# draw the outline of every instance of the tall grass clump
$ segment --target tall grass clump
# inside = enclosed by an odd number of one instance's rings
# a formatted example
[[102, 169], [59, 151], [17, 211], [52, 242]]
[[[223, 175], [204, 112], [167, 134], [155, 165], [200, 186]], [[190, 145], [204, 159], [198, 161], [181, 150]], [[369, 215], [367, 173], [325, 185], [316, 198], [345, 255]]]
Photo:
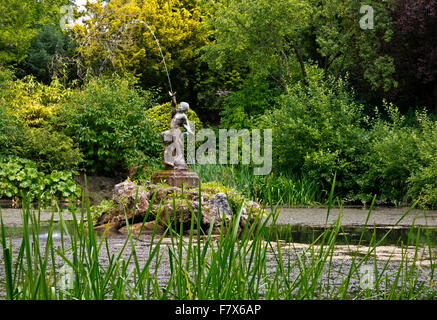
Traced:
[[[279, 212], [277, 206], [272, 206], [268, 217], [255, 216], [255, 223], [240, 227], [243, 211], [241, 203], [229, 222], [222, 218], [218, 234], [213, 234], [213, 228], [203, 229], [200, 224], [202, 201], [199, 196], [199, 212], [191, 211], [192, 218], [189, 227], [177, 222], [176, 216], [163, 215], [166, 220], [159, 222], [159, 214], [152, 234], [146, 238], [135, 235], [126, 214], [127, 237], [111, 239], [108, 235], [108, 226], [99, 237], [93, 230], [89, 202], [83, 195], [80, 213], [72, 206], [73, 226], [69, 228], [58, 209], [61, 231], [60, 240], [54, 239], [51, 227], [45, 241], [39, 239], [40, 210], [33, 212], [28, 204], [23, 207], [23, 236], [19, 245], [5, 236], [5, 227], [1, 219], [1, 243], [4, 274], [0, 278], [6, 281], [6, 299], [112, 299], [116, 300], [127, 299], [248, 299], [402, 299], [435, 298], [437, 293], [433, 278], [434, 272], [433, 251], [428, 241], [428, 249], [430, 263], [429, 278], [425, 282], [420, 276], [420, 243], [412, 236], [402, 248], [401, 261], [378, 261], [375, 253], [382, 240], [373, 240], [364, 252], [351, 248], [350, 258], [339, 259], [335, 256], [337, 240], [343, 231], [340, 217], [310, 244], [300, 246], [292, 242], [284, 242], [274, 235], [274, 226]], [[374, 287], [362, 288], [357, 285], [362, 265], [373, 265]], [[166, 226], [163, 234], [157, 234], [158, 223]], [[330, 193], [328, 212], [333, 202], [333, 188]], [[152, 212], [149, 206], [142, 228]], [[49, 224], [53, 227], [55, 213], [54, 209]], [[412, 208], [398, 221], [393, 228], [410, 212]], [[116, 246], [111, 246], [111, 241], [115, 241]]]
[[258, 201], [283, 205], [312, 205], [327, 201], [327, 191], [321, 189], [315, 180], [311, 180], [305, 176], [300, 176], [295, 174], [280, 172], [279, 173], [273, 172], [268, 175], [254, 175], [253, 168], [244, 165], [238, 166], [230, 165], [226, 166], [220, 165], [205, 165], [199, 166], [193, 165], [192, 168], [205, 182], [214, 181], [219, 182], [226, 186], [236, 189], [249, 198]]

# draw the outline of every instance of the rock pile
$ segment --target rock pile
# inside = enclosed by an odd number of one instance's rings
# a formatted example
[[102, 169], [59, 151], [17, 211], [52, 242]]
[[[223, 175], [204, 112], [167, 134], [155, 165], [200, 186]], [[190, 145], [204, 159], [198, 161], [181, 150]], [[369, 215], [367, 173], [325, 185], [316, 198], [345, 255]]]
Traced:
[[[202, 188], [200, 199], [199, 188], [186, 189], [160, 184], [148, 184], [144, 186], [140, 186], [129, 180], [115, 185], [110, 207], [96, 219], [93, 227], [97, 230], [104, 230], [107, 226], [113, 232], [127, 233], [126, 218], [132, 231], [136, 235], [141, 229], [141, 234], [163, 233], [170, 223], [175, 225], [177, 231], [183, 223], [183, 230], [189, 231], [193, 218], [194, 230], [197, 230], [197, 221], [199, 220], [201, 229], [207, 232], [213, 222], [213, 232], [218, 233], [222, 224], [225, 231], [231, 220], [233, 215], [237, 213], [239, 205], [243, 202], [241, 217], [239, 223], [240, 232], [249, 223], [250, 225], [255, 222], [256, 216], [266, 213], [257, 202], [244, 200], [241, 195], [234, 193], [224, 193], [209, 187]], [[201, 207], [199, 219], [199, 203]]]

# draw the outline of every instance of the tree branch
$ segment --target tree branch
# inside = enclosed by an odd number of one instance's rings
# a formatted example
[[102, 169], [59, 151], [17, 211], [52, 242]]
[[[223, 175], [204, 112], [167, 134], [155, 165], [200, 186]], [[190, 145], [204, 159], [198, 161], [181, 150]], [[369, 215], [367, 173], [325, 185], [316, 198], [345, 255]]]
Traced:
[[303, 80], [306, 86], [307, 82], [307, 76], [304, 62], [301, 54], [298, 47], [295, 43], [291, 43], [301, 68], [303, 79]]

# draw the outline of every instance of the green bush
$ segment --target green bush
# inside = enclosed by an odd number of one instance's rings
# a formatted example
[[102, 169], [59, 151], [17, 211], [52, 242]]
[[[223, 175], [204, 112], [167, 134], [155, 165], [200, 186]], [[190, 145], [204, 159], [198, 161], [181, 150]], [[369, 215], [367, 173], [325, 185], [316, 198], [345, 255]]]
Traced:
[[65, 170], [76, 171], [83, 160], [79, 149], [75, 147], [72, 139], [61, 132], [56, 132], [46, 127], [42, 128], [28, 128], [25, 132], [26, 134], [21, 143], [21, 150], [18, 155], [25, 158], [34, 160], [37, 165], [38, 169], [46, 173], [49, 173], [54, 170]]
[[437, 206], [437, 121], [432, 121], [424, 112], [416, 115], [420, 125], [421, 135], [414, 138], [418, 149], [418, 153], [421, 161], [417, 170], [413, 172], [408, 179], [409, 195], [414, 199], [420, 197], [423, 204], [436, 208]]
[[11, 198], [16, 197], [20, 198], [25, 196], [29, 200], [41, 200], [45, 203], [53, 198], [71, 198], [75, 199], [79, 197], [81, 193], [81, 188], [73, 181], [73, 173], [68, 171], [54, 171], [49, 174], [45, 174], [37, 169], [36, 163], [32, 161], [12, 156], [2, 156], [0, 159], [0, 197]]
[[76, 171], [79, 164], [83, 161], [79, 149], [74, 146], [73, 140], [62, 133], [53, 131], [50, 127], [36, 128], [30, 128], [16, 117], [5, 112], [4, 108], [0, 104], [0, 154], [7, 155], [13, 155], [34, 161], [38, 169], [46, 173], [49, 173], [54, 170], [65, 170]]
[[60, 104], [67, 100], [71, 93], [71, 90], [66, 89], [61, 85], [59, 81], [55, 80], [49, 85], [45, 85], [37, 81], [31, 76], [27, 76], [22, 79], [16, 79], [9, 77], [4, 79], [2, 84], [0, 84], [0, 92], [2, 97], [0, 101], [7, 109], [9, 113], [13, 113], [27, 125], [31, 127], [40, 127], [49, 124], [57, 114]]
[[0, 154], [3, 153], [15, 152], [17, 147], [19, 143], [23, 138], [23, 134], [22, 125], [17, 117], [13, 115], [8, 114], [4, 106], [0, 101]]
[[12, 70], [7, 69], [0, 67], [0, 154], [8, 152], [16, 147], [17, 143], [21, 140], [22, 136], [21, 124], [18, 117], [8, 112], [8, 110], [6, 106], [8, 101], [8, 94], [11, 82], [13, 81], [13, 74]]
[[362, 200], [370, 201], [374, 194], [377, 194], [379, 199], [388, 201], [401, 202], [416, 200], [407, 197], [408, 189], [407, 182], [412, 173], [418, 170], [421, 160], [417, 144], [420, 134], [418, 129], [408, 125], [405, 118], [398, 111], [394, 106], [386, 103], [385, 107], [390, 119], [386, 120], [379, 116], [373, 121], [373, 127], [368, 131], [369, 143], [366, 154], [363, 157], [363, 165], [361, 174], [358, 181], [361, 188], [359, 196]]
[[61, 29], [51, 24], [45, 24], [39, 31], [32, 40], [26, 59], [21, 64], [24, 72], [30, 73], [35, 76], [38, 80], [47, 83], [49, 83], [53, 76], [56, 75], [66, 77], [74, 71], [74, 67], [67, 62], [72, 56], [75, 45], [66, 32], [64, 34]]
[[254, 78], [250, 78], [247, 82], [242, 85], [238, 91], [233, 92], [224, 99], [223, 104], [223, 111], [220, 113], [221, 117], [221, 126], [224, 128], [232, 128], [239, 129], [246, 128], [248, 129], [253, 127], [253, 119], [270, 109], [274, 106], [276, 99], [282, 91], [282, 88], [264, 79]]
[[299, 84], [293, 86], [279, 98], [277, 108], [261, 117], [263, 126], [273, 129], [273, 140], [274, 168], [284, 172], [290, 170], [295, 173], [302, 173], [312, 181], [317, 181], [324, 190], [329, 190], [334, 174], [337, 174], [336, 190], [343, 199], [370, 201], [376, 193], [377, 199], [400, 204], [421, 198], [423, 205], [437, 206], [437, 136], [436, 123], [424, 113], [417, 114], [416, 119], [407, 119], [391, 104], [385, 103], [386, 118], [376, 111], [371, 120], [363, 113], [363, 106], [354, 101], [354, 94], [341, 79], [331, 83], [330, 79], [324, 81], [318, 70], [311, 70], [307, 87]]
[[262, 117], [262, 125], [273, 130], [273, 140], [274, 168], [283, 171], [291, 171], [295, 174], [299, 174], [303, 170], [307, 177], [319, 182], [325, 189], [330, 188], [335, 173], [337, 173], [336, 189], [344, 193], [348, 190], [357, 190], [358, 186], [355, 180], [361, 169], [360, 158], [368, 144], [367, 138], [363, 126], [366, 122], [366, 118], [363, 113], [363, 106], [355, 102], [353, 92], [341, 78], [335, 82], [329, 79], [323, 81], [323, 72], [315, 69], [309, 71], [308, 82], [307, 86], [300, 83], [290, 87], [288, 91], [278, 98], [278, 106], [273, 110]]
[[21, 80], [16, 80], [11, 72], [2, 71], [0, 75], [0, 154], [16, 155], [21, 158], [33, 160], [36, 164], [38, 169], [48, 173], [54, 170], [76, 170], [82, 159], [79, 151], [74, 145], [72, 140], [60, 132], [56, 132], [53, 122], [59, 109], [59, 104], [68, 97], [71, 91], [64, 89], [56, 80], [47, 86], [35, 81], [31, 76]]
[[97, 174], [107, 174], [111, 175], [124, 174], [129, 168], [150, 163], [156, 163], [159, 159], [162, 146], [158, 135], [152, 128], [146, 114], [146, 110], [154, 104], [154, 99], [152, 93], [139, 90], [136, 86], [136, 80], [131, 77], [122, 77], [114, 75], [110, 78], [92, 79], [84, 85], [83, 89], [74, 93], [68, 101], [61, 106], [59, 122], [65, 129], [65, 133], [77, 142], [84, 157], [84, 162], [87, 172]]

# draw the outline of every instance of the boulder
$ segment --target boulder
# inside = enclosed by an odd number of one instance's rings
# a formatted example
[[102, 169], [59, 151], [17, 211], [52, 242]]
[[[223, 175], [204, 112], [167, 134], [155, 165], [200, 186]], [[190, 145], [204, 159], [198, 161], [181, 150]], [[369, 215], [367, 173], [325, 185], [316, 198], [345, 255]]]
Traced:
[[[132, 218], [135, 204], [135, 216], [144, 217], [149, 207], [149, 193], [147, 189], [143, 186], [138, 186], [133, 181], [128, 180], [119, 184], [115, 185], [113, 194], [112, 199], [114, 202], [119, 204], [119, 208], [118, 208], [120, 212], [126, 211], [128, 218]], [[136, 194], [138, 189], [138, 195]]]

